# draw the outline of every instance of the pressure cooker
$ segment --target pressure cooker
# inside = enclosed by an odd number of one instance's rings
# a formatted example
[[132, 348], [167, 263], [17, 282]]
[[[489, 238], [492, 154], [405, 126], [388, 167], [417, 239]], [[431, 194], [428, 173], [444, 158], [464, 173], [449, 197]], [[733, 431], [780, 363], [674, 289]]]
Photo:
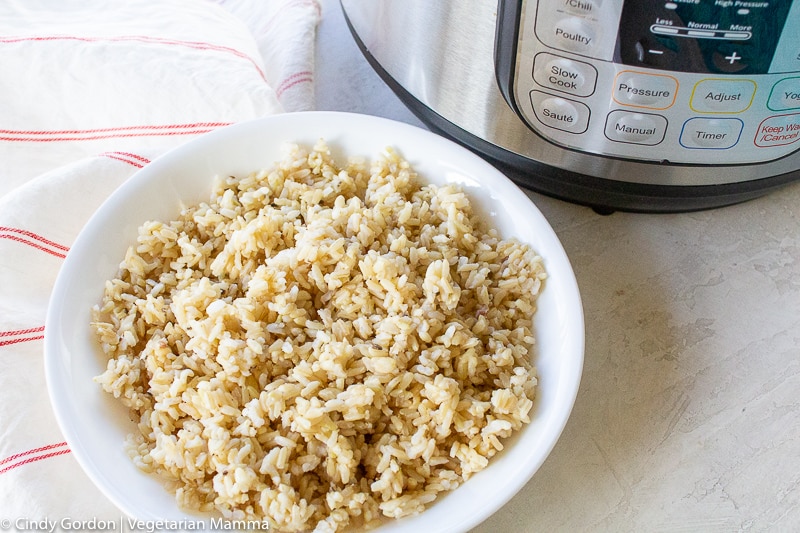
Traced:
[[800, 178], [800, 0], [435, 0], [339, 0], [351, 33], [367, 60], [405, 104], [425, 125], [479, 153], [523, 187], [602, 210], [673, 212], [719, 207], [755, 198]]

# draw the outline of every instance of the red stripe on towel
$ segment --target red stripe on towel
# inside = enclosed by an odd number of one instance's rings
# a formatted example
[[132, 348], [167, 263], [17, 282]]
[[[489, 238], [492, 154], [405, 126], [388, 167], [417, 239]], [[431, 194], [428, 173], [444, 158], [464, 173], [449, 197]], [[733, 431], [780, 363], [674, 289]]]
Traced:
[[67, 446], [67, 442], [59, 442], [61, 443], [52, 444], [48, 445], [12, 455], [7, 458], [0, 460], [0, 465], [10, 462], [18, 458], [37, 453], [44, 451], [50, 450], [56, 448]]
[[311, 71], [300, 71], [284, 79], [278, 86], [275, 91], [277, 96], [279, 97], [287, 90], [296, 85], [313, 81], [313, 75]]
[[[25, 342], [36, 340], [40, 340], [44, 338], [43, 332], [45, 328], [43, 325], [39, 327], [8, 331], [0, 331], [0, 347]], [[6, 461], [0, 461], [1, 464]]]
[[233, 54], [235, 56], [248, 61], [252, 64], [262, 79], [266, 82], [266, 76], [257, 62], [246, 54], [234, 48], [200, 41], [188, 41], [147, 36], [136, 35], [109, 37], [96, 37], [52, 35], [54, 36], [40, 36], [0, 37], [0, 43], [13, 43], [31, 41], [37, 41], [41, 42], [52, 41], [108, 42], [139, 42], [173, 46], [187, 47], [192, 49], [213, 51]]
[[101, 157], [105, 157], [127, 163], [138, 168], [142, 168], [151, 161], [144, 157], [134, 154], [126, 152], [105, 152], [98, 155]]
[[0, 140], [11, 141], [44, 142], [92, 140], [125, 137], [184, 135], [205, 133], [219, 127], [231, 125], [231, 122], [209, 122], [205, 123], [183, 124], [127, 126], [78, 130], [8, 130], [0, 129]]
[[35, 234], [31, 232], [15, 228], [10, 228], [0, 227], [0, 239], [6, 239], [33, 247], [34, 248], [63, 259], [69, 249], [68, 247], [55, 243]]
[[[72, 451], [68, 448], [62, 449], [53, 452], [26, 458], [26, 459], [20, 461], [12, 464], [4, 468], [0, 469], [0, 475], [18, 467], [42, 460], [66, 454]], [[17, 457], [37, 453], [37, 450], [32, 450], [22, 454], [18, 454]], [[44, 447], [44, 449], [50, 449], [61, 446], [66, 446], [66, 443], [62, 443], [58, 445], [53, 445], [50, 447]]]

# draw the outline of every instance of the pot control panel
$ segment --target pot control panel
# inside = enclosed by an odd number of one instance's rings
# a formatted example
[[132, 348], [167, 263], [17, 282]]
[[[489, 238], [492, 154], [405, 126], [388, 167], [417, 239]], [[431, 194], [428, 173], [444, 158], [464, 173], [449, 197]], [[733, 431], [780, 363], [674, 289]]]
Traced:
[[498, 81], [507, 100], [528, 127], [552, 143], [579, 151], [620, 158], [704, 165], [752, 164], [777, 159], [800, 149], [800, 0], [501, 0], [496, 50]]

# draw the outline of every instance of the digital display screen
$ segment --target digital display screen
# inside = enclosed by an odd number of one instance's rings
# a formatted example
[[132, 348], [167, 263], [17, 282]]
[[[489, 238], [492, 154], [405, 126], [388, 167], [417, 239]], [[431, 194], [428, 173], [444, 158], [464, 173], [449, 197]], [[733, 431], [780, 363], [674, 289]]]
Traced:
[[627, 65], [694, 73], [749, 74], [768, 74], [792, 1], [788, 0], [745, 1], [739, 0], [630, 0], [624, 3], [621, 17], [615, 54], [615, 61]]

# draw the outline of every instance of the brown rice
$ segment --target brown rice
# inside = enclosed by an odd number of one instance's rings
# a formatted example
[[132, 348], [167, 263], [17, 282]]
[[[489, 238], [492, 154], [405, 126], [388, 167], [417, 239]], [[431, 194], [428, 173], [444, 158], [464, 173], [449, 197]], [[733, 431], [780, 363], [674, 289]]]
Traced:
[[322, 140], [312, 148], [293, 146], [274, 168], [245, 176], [218, 179], [209, 202], [183, 208], [177, 220], [145, 222], [120, 267], [118, 277], [107, 282], [102, 302], [93, 311], [93, 327], [109, 360], [98, 382], [130, 409], [139, 431], [128, 439], [130, 456], [142, 470], [163, 476], [182, 506], [238, 520], [270, 520], [279, 531], [336, 531], [351, 527], [372, 527], [385, 518], [419, 513], [443, 491], [449, 491], [486, 466], [510, 434], [528, 422], [537, 379], [530, 358], [535, 301], [545, 277], [541, 260], [529, 246], [502, 238], [475, 213], [466, 194], [454, 185], [426, 185], [391, 148], [372, 163], [354, 158], [340, 169]]

